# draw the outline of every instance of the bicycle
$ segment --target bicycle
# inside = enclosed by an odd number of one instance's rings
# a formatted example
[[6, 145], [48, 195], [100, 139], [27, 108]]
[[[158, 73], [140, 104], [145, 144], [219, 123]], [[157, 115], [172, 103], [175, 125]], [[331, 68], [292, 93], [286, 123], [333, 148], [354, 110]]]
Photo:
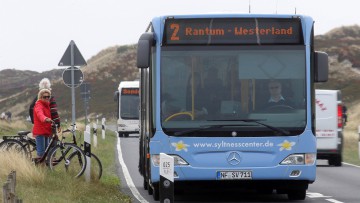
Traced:
[[34, 152], [36, 152], [36, 143], [35, 139], [31, 138], [27, 135], [31, 133], [31, 131], [20, 131], [14, 136], [3, 136], [4, 141], [0, 143], [0, 151], [13, 151], [24, 154], [27, 157], [31, 159]]
[[[81, 176], [84, 172], [86, 167], [87, 161], [84, 153], [80, 147], [72, 143], [68, 143], [64, 142], [64, 136], [60, 141], [57, 132], [57, 126], [53, 124], [52, 129], [52, 136], [50, 141], [42, 157], [38, 158], [31, 158], [32, 162], [36, 165], [44, 163], [53, 171], [55, 171], [58, 173], [64, 173], [69, 174], [75, 177]], [[32, 152], [36, 152], [36, 142], [32, 139], [27, 136], [31, 131], [20, 131], [17, 136], [7, 136], [3, 137], [4, 141], [0, 143], [0, 148], [4, 151], [13, 151], [17, 152], [22, 153], [26, 156], [32, 156]]]
[[[45, 162], [48, 167], [53, 171], [60, 173], [64, 173], [72, 175], [75, 177], [81, 176], [84, 172], [86, 167], [87, 161], [84, 153], [81, 148], [76, 145], [72, 143], [68, 143], [64, 142], [64, 136], [60, 141], [57, 132], [57, 126], [53, 124], [52, 131], [52, 137], [46, 149], [44, 154], [41, 158], [37, 159], [32, 159], [36, 165]], [[77, 159], [73, 159], [76, 155]], [[52, 147], [54, 144], [55, 143], [55, 147]]]
[[[93, 180], [98, 180], [101, 178], [103, 169], [102, 170], [102, 165], [100, 160], [96, 155], [91, 152], [90, 156], [91, 158], [90, 175], [90, 179]], [[67, 130], [62, 131], [62, 134], [67, 133], [69, 133], [68, 132], [72, 134], [72, 143], [76, 145], [78, 145], [76, 140], [75, 131], [76, 130], [65, 129]], [[71, 154], [69, 157], [69, 160], [72, 160], [75, 156], [75, 154]], [[82, 144], [80, 144], [80, 148], [84, 151], [83, 149], [84, 145]], [[72, 124], [71, 126], [73, 126]]]
[[4, 141], [0, 143], [0, 150], [4, 151], [15, 150], [15, 152], [19, 152], [23, 154], [30, 159], [32, 159], [34, 153], [36, 156], [36, 142], [34, 138], [29, 137], [30, 132], [32, 131], [18, 131], [17, 135], [11, 136], [3, 136]]

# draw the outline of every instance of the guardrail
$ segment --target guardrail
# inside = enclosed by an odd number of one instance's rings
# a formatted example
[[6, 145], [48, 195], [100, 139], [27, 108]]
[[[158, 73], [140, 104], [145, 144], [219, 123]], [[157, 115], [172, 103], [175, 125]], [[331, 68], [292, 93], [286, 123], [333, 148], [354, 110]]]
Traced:
[[3, 188], [3, 203], [22, 203], [22, 200], [17, 198], [15, 194], [16, 180], [16, 171], [11, 171], [11, 172], [8, 176], [7, 181], [4, 183]]

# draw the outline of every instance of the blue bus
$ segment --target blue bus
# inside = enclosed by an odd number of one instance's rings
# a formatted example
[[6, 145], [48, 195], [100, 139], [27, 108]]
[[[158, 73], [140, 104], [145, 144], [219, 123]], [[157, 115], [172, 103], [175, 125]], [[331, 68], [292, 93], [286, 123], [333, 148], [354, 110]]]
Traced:
[[[186, 192], [189, 188], [193, 191], [199, 188], [251, 188], [260, 192], [286, 194], [290, 200], [305, 200], [308, 185], [315, 181], [316, 171], [315, 104], [314, 83], [328, 81], [328, 57], [326, 53], [314, 51], [314, 22], [311, 17], [300, 15], [204, 14], [200, 15], [186, 15], [162, 16], [153, 18], [145, 33], [139, 37], [137, 52], [137, 63], [140, 73], [140, 113], [139, 170], [143, 178], [143, 186], [157, 201], [159, 197], [159, 153], [166, 153], [174, 158], [174, 181], [175, 191]], [[272, 98], [277, 94], [278, 98]]]

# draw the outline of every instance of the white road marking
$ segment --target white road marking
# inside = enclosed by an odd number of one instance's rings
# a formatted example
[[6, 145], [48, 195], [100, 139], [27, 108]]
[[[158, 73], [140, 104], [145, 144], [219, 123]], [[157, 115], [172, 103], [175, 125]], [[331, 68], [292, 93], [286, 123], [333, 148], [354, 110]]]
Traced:
[[335, 203], [343, 203], [345, 202], [338, 201], [334, 199], [325, 199], [328, 201]]
[[344, 162], [342, 162], [343, 164], [355, 167], [360, 168], [360, 166], [348, 163]]
[[328, 198], [332, 196], [325, 196], [322, 194], [321, 193], [307, 192], [306, 195], [310, 198]]
[[[331, 198], [331, 196], [326, 196], [320, 193], [308, 192], [305, 194], [310, 198]], [[326, 199], [327, 201], [335, 203], [345, 203], [334, 199]]]
[[120, 138], [118, 137], [117, 149], [118, 153], [118, 158], [123, 171], [126, 182], [132, 193], [136, 199], [143, 203], [148, 203], [148, 201], [143, 197], [141, 195], [135, 186], [129, 172], [123, 159], [120, 142]]

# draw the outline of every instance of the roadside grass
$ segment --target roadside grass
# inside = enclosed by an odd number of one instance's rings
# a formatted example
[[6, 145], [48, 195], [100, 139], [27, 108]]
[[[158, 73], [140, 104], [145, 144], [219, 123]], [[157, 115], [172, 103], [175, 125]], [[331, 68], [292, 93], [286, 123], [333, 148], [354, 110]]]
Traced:
[[344, 131], [344, 137], [343, 156], [343, 161], [349, 163], [353, 164], [358, 165], [360, 166], [360, 160], [358, 147], [359, 143], [359, 136], [356, 129], [347, 129], [347, 127]]
[[[88, 203], [97, 202], [117, 202], [128, 203], [132, 202], [130, 197], [121, 193], [120, 188], [120, 181], [116, 173], [114, 146], [117, 138], [114, 132], [106, 131], [106, 138], [105, 140], [98, 136], [98, 143], [97, 148], [92, 147], [91, 149], [94, 154], [98, 156], [101, 161], [103, 168], [103, 174], [100, 180], [96, 181], [86, 182], [84, 176], [78, 178], [74, 178], [50, 171], [47, 167], [35, 166], [29, 160], [22, 157], [17, 154], [11, 154], [3, 152], [0, 155], [0, 182], [5, 183], [8, 174], [13, 170], [15, 170], [17, 174], [16, 195], [25, 202], [32, 202], [36, 203], [49, 202], [90, 202]], [[2, 199], [2, 192], [0, 195], [0, 199]]]
[[360, 166], [360, 161], [358, 145], [359, 145], [359, 139], [358, 128], [360, 124], [360, 116], [360, 103], [354, 105], [349, 108], [348, 109], [348, 121], [344, 129], [344, 136], [343, 157], [343, 161]]
[[14, 135], [19, 131], [23, 130], [23, 131], [27, 130], [31, 130], [32, 129], [32, 125], [30, 122], [26, 122], [19, 120], [14, 120], [10, 122], [4, 120], [0, 120], [0, 136], [5, 135]]

